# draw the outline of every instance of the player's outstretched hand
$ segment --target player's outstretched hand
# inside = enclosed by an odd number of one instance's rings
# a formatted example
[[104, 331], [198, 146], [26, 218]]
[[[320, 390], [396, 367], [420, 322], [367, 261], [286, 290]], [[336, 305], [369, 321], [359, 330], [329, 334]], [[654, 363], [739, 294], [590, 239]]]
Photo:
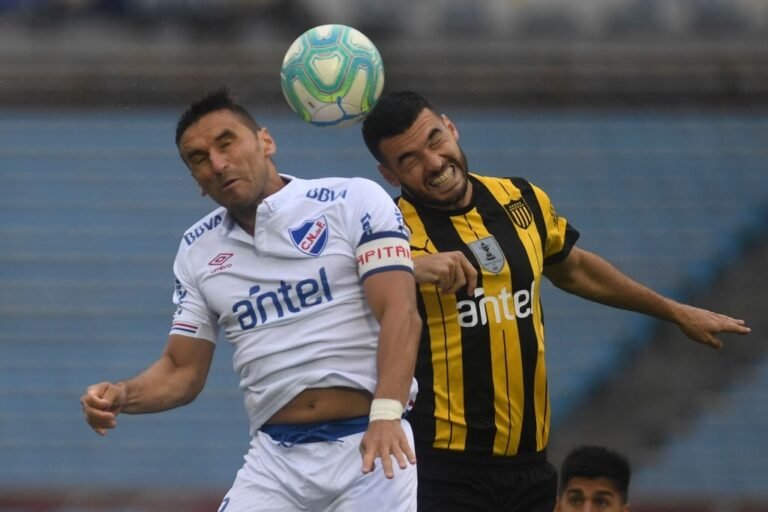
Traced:
[[124, 387], [119, 385], [108, 382], [102, 382], [88, 387], [85, 393], [80, 400], [86, 421], [94, 431], [103, 436], [107, 434], [107, 429], [113, 429], [116, 425], [116, 418], [126, 401], [126, 392]]
[[378, 420], [370, 422], [367, 430], [361, 442], [360, 449], [363, 461], [362, 472], [367, 474], [375, 470], [375, 459], [380, 458], [386, 478], [390, 479], [394, 477], [392, 458], [393, 456], [401, 469], [406, 469], [408, 464], [416, 464], [415, 454], [401, 425], [401, 420], [397, 420]]
[[418, 256], [414, 258], [414, 273], [417, 283], [435, 283], [443, 293], [454, 293], [466, 285], [469, 296], [473, 293], [477, 283], [477, 271], [461, 251], [452, 251]]
[[745, 321], [681, 303], [676, 322], [685, 335], [693, 340], [717, 349], [722, 348], [723, 344], [716, 334], [725, 332], [745, 335], [751, 332]]

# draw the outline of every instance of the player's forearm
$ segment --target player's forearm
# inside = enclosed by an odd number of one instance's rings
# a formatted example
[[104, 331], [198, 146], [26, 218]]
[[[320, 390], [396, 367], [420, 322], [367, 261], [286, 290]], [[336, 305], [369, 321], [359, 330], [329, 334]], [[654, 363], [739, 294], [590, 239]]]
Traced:
[[160, 359], [134, 378], [117, 383], [125, 389], [125, 402], [122, 407], [121, 413], [136, 414], [159, 412], [184, 405], [192, 401], [202, 389], [202, 385], [195, 376], [190, 373], [191, 369], [177, 367], [169, 356], [163, 355]]
[[643, 285], [624, 276], [623, 278], [617, 278], [594, 287], [590, 300], [617, 308], [640, 313], [669, 321], [674, 321], [676, 303], [664, 297]]
[[413, 263], [414, 280], [419, 284], [435, 282], [438, 279], [440, 268], [435, 268], [434, 263], [436, 263], [436, 256], [428, 254], [420, 254], [418, 257], [414, 254]]
[[408, 310], [404, 307], [394, 311], [388, 311], [381, 322], [377, 362], [378, 380], [374, 398], [388, 398], [400, 400], [406, 406], [415, 369], [416, 359], [421, 328], [421, 321], [415, 309]]
[[592, 301], [618, 308], [637, 312], [673, 322], [677, 313], [677, 303], [659, 294], [629, 277], [598, 255], [584, 251], [580, 251], [580, 261], [575, 270], [569, 274], [569, 278], [554, 282], [558, 287]]

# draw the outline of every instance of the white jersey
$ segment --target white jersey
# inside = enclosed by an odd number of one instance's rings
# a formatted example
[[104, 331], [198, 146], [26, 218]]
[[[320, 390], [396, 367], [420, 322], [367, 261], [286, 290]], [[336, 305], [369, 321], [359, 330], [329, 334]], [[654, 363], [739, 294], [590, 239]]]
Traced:
[[[215, 343], [220, 327], [234, 348], [233, 365], [240, 379], [252, 433], [303, 389], [341, 386], [374, 391], [377, 379], [376, 360], [379, 326], [365, 299], [361, 282], [375, 271], [412, 270], [407, 231], [395, 203], [377, 183], [363, 178], [329, 178], [308, 180], [283, 175], [288, 184], [257, 206], [254, 236], [247, 234], [221, 206], [185, 232], [173, 267], [177, 282], [174, 298], [177, 308], [170, 333], [206, 339]], [[415, 399], [416, 383], [412, 382], [410, 399]]]

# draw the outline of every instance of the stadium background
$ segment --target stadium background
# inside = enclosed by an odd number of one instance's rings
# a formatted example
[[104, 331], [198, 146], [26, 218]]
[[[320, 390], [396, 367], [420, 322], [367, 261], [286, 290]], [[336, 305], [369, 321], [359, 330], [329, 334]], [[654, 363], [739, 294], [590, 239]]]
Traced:
[[235, 89], [278, 140], [278, 169], [295, 175], [365, 175], [378, 179], [357, 128], [321, 130], [302, 123], [290, 113], [279, 92], [278, 66], [289, 43], [307, 28], [330, 21], [349, 24], [365, 32], [379, 47], [385, 64], [386, 89], [415, 88], [433, 99], [458, 125], [472, 169], [487, 174], [525, 176], [548, 191], [559, 210], [582, 231], [581, 246], [600, 252], [627, 273], [670, 295], [749, 320], [754, 332], [747, 339], [725, 336], [726, 348], [718, 353], [692, 345], [677, 330], [635, 315], [580, 301], [548, 287], [543, 294], [548, 330], [548, 361], [553, 407], [552, 460], [558, 464], [569, 447], [591, 441], [628, 453], [634, 466], [633, 511], [743, 512], [768, 511], [768, 360], [766, 350], [768, 269], [768, 3], [763, 0], [423, 0], [243, 0], [100, 0], [0, 0], [0, 479], [0, 510], [18, 512], [213, 511], [239, 468], [249, 437], [227, 344], [220, 344], [206, 389], [193, 405], [156, 416], [122, 416], [119, 428], [102, 440], [84, 426], [78, 400], [86, 385], [104, 379], [130, 376], [154, 359], [163, 346], [171, 312], [171, 265], [181, 233], [213, 204], [199, 195], [173, 148], [173, 128], [179, 112], [200, 93], [225, 84]]

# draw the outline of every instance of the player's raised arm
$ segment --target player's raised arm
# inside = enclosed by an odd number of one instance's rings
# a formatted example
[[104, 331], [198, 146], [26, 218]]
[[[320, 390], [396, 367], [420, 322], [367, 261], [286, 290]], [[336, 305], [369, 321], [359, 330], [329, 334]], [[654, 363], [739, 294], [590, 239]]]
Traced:
[[371, 422], [361, 445], [363, 457], [363, 473], [374, 470], [374, 459], [380, 458], [385, 475], [391, 479], [394, 475], [391, 457], [394, 456], [401, 470], [417, 461], [401, 425], [400, 418], [408, 399], [414, 371], [421, 327], [421, 321], [416, 309], [414, 277], [410, 272], [397, 270], [373, 274], [364, 281], [364, 288], [367, 300], [381, 326], [377, 362], [378, 381], [371, 412]]
[[212, 360], [215, 344], [205, 340], [175, 334], [170, 336], [165, 349], [160, 358], [136, 377], [115, 383], [103, 382], [89, 386], [80, 400], [87, 423], [100, 435], [105, 435], [107, 430], [116, 427], [116, 416], [121, 413], [136, 414], [158, 412], [174, 408], [191, 402], [203, 389]]
[[722, 341], [716, 336], [724, 331], [740, 334], [747, 334], [751, 331], [744, 321], [681, 303], [663, 296], [630, 278], [608, 262], [596, 254], [574, 247], [568, 257], [560, 263], [546, 267], [544, 273], [558, 288], [598, 303], [645, 314], [677, 324], [688, 337], [695, 341], [718, 349], [722, 347]]

